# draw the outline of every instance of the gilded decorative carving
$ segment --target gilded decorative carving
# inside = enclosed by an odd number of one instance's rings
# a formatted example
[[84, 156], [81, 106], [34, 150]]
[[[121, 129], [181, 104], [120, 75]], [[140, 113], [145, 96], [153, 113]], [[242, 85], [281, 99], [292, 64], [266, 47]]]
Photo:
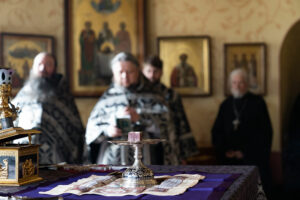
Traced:
[[[11, 93], [11, 85], [9, 84], [4, 84], [0, 85], [0, 118], [7, 118], [11, 117], [14, 121], [16, 119], [17, 115], [16, 108], [11, 104], [9, 100]], [[11, 105], [11, 109], [10, 107], [9, 105]]]
[[32, 159], [26, 159], [26, 160], [22, 165], [22, 175], [24, 178], [29, 177], [33, 175], [34, 175], [34, 170], [35, 168], [33, 162], [32, 164]]

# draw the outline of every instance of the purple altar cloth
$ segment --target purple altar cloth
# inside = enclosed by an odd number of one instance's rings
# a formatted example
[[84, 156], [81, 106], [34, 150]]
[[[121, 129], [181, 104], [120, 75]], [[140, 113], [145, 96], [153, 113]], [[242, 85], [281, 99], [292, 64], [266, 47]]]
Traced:
[[[187, 200], [191, 199], [208, 200], [213, 200], [220, 199], [224, 193], [230, 186], [241, 174], [210, 173], [190, 171], [188, 172], [178, 171], [180, 172], [162, 173], [155, 173], [155, 175], [163, 175], [188, 174], [200, 174], [206, 177], [204, 180], [200, 181], [194, 186], [190, 188], [184, 193], [180, 195], [172, 196], [160, 196], [146, 195], [144, 194], [136, 196], [110, 197], [103, 196], [99, 195], [83, 195], [79, 196], [72, 194], [67, 193], [61, 195], [64, 199], [71, 200], [84, 199], [82, 200], [95, 199], [107, 200], [118, 199], [126, 200], [133, 199], [143, 200], [150, 199], [154, 199], [169, 200], [170, 198], [178, 200]], [[104, 175], [108, 173], [89, 172], [84, 174], [79, 175], [51, 183], [46, 183], [33, 188], [28, 188], [25, 190], [15, 193], [16, 196], [28, 197], [33, 198], [54, 197], [50, 195], [38, 194], [42, 191], [47, 191], [54, 188], [58, 185], [64, 185], [69, 184], [78, 180], [79, 179], [88, 177], [93, 174], [98, 175]]]

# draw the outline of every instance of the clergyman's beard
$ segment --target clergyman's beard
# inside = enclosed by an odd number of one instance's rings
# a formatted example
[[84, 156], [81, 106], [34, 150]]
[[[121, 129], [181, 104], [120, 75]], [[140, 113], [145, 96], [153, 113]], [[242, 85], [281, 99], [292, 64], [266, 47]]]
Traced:
[[231, 93], [234, 98], [241, 98], [246, 94], [241, 92], [241, 91], [235, 89], [231, 89]]
[[55, 88], [51, 83], [51, 78], [43, 77], [37, 77], [31, 74], [29, 78], [25, 84], [26, 87], [28, 87], [27, 90], [28, 95], [30, 95], [32, 99], [36, 99], [40, 101], [43, 101], [51, 99], [54, 95], [55, 97]]

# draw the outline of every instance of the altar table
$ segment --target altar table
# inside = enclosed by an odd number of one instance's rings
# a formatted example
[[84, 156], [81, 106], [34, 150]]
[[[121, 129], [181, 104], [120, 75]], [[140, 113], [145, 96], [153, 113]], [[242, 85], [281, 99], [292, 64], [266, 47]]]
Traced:
[[[113, 197], [106, 197], [98, 195], [87, 195], [79, 196], [72, 194], [65, 194], [61, 195], [60, 199], [99, 199], [103, 200], [118, 199], [155, 199], [170, 200], [168, 199], [185, 200], [191, 199], [208, 200], [215, 200], [240, 199], [244, 200], [261, 199], [266, 199], [260, 182], [258, 168], [254, 166], [204, 166], [194, 165], [172, 166], [165, 166], [151, 165], [150, 168], [154, 171], [155, 175], [191, 173], [198, 173], [207, 177], [207, 178], [190, 188], [183, 194], [175, 196], [164, 196], [143, 195], [135, 196]], [[48, 195], [42, 195], [37, 192], [42, 191], [47, 191], [60, 184], [69, 184], [79, 179], [77, 178], [84, 178], [89, 176], [92, 174], [99, 174], [98, 172], [72, 173], [64, 171], [52, 170], [40, 170], [40, 176], [44, 178], [44, 180], [40, 182], [17, 187], [13, 186], [0, 186], [0, 199], [16, 199], [15, 197], [22, 197], [17, 199], [59, 199], [59, 197], [55, 197]]]

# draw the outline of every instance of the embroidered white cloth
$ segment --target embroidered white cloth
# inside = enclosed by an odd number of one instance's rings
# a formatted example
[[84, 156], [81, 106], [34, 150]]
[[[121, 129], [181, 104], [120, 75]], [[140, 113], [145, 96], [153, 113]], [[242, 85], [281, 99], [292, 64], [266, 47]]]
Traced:
[[201, 180], [202, 180], [206, 177], [198, 174], [176, 174], [178, 175], [171, 176], [167, 175], [163, 176], [155, 176], [155, 178], [159, 184], [148, 188], [143, 187], [129, 188], [125, 188], [122, 186], [123, 178], [117, 178], [114, 176], [109, 175], [103, 176], [91, 175], [90, 177], [81, 179], [68, 185], [59, 185], [52, 189], [48, 191], [44, 192], [40, 192], [40, 194], [55, 195], [60, 195], [64, 193], [70, 193], [78, 195], [90, 194], [94, 194], [106, 196], [118, 196], [133, 195], [148, 194], [162, 196], [169, 196], [178, 195], [183, 193], [189, 188], [197, 184]]

